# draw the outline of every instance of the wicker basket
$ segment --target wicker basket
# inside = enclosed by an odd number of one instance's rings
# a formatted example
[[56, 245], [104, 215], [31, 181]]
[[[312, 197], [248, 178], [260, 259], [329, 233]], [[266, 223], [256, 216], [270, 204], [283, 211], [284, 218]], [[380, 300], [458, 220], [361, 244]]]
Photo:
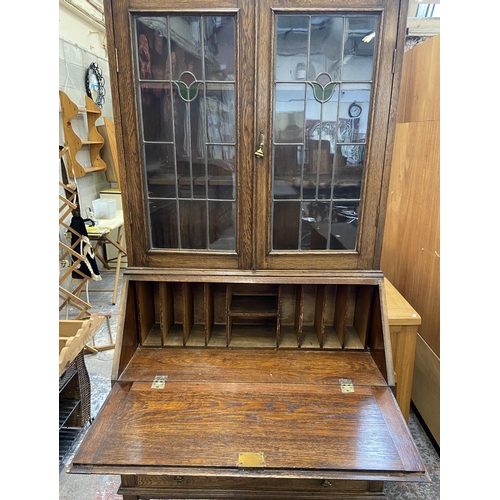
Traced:
[[60, 400], [79, 402], [77, 406], [66, 422], [64, 427], [83, 427], [90, 421], [91, 403], [90, 378], [85, 364], [83, 351], [82, 349], [60, 378], [59, 385], [59, 392]]

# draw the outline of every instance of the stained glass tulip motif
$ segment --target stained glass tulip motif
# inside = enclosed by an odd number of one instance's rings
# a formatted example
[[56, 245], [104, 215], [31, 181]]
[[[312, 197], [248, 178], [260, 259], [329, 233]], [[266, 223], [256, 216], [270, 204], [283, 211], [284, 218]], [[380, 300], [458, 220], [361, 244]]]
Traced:
[[331, 76], [326, 73], [321, 73], [316, 77], [316, 81], [308, 82], [313, 89], [314, 96], [317, 101], [323, 103], [327, 102], [332, 96], [335, 88], [338, 83], [331, 80]]
[[195, 76], [190, 71], [185, 71], [180, 75], [179, 80], [175, 82], [179, 90], [179, 94], [184, 101], [189, 102], [193, 101], [197, 96], [199, 87], [201, 82], [196, 80]]

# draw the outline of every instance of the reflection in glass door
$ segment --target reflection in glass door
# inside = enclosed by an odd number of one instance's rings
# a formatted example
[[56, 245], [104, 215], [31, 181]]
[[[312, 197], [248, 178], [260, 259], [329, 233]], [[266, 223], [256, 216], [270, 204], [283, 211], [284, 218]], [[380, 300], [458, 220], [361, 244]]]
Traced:
[[275, 55], [274, 82], [273, 169], [272, 250], [306, 251], [325, 250], [356, 250], [367, 144], [368, 119], [372, 94], [373, 74], [378, 15], [277, 14], [275, 18]]
[[141, 140], [149, 217], [149, 235], [151, 248], [186, 249], [235, 252], [236, 191], [235, 186], [236, 166], [235, 39], [235, 16], [197, 15], [137, 15], [135, 19], [136, 60]]

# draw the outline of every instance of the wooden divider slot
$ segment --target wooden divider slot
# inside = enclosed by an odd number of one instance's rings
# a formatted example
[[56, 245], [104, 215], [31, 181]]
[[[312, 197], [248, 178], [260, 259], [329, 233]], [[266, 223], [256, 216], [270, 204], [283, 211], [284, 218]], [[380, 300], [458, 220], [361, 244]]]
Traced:
[[317, 285], [316, 292], [315, 310], [315, 314], [314, 325], [320, 348], [323, 348], [324, 342], [325, 317], [326, 295], [326, 285]]
[[337, 299], [337, 285], [325, 285], [325, 297], [324, 302], [325, 306], [324, 317], [323, 349], [342, 350], [342, 345], [338, 333], [335, 327], [336, 301]]
[[[277, 348], [286, 349], [298, 349], [301, 336], [303, 317], [303, 295], [303, 289], [301, 285], [291, 285], [280, 285], [279, 290], [280, 297], [278, 303], [279, 309], [278, 313], [279, 327], [277, 342]], [[301, 304], [301, 296], [302, 298], [302, 307]]]
[[191, 283], [182, 283], [182, 303], [183, 305], [182, 310], [183, 318], [182, 322], [183, 328], [183, 346], [186, 346], [190, 334], [193, 326], [194, 321], [193, 316], [193, 292]]
[[[184, 345], [184, 326], [183, 303], [182, 285], [180, 283], [172, 282], [167, 282], [167, 288], [170, 294], [169, 299], [170, 304], [165, 306], [171, 308], [170, 311], [172, 314], [169, 322], [170, 324], [168, 334], [164, 339], [164, 345], [170, 347], [179, 347]], [[159, 283], [159, 290], [161, 290], [163, 283]]]
[[208, 346], [210, 342], [214, 323], [214, 297], [213, 286], [209, 283], [204, 283], [204, 311], [205, 319], [204, 323], [205, 339], [205, 346]]
[[373, 296], [373, 308], [372, 306], [373, 314], [371, 315], [369, 336], [367, 343], [372, 357], [380, 371], [386, 380], [388, 380], [387, 366], [386, 361], [386, 353], [385, 351], [386, 347], [384, 339], [383, 328], [381, 313], [381, 304], [380, 289], [377, 289]]
[[317, 306], [318, 302], [317, 297], [317, 285], [301, 285], [302, 291], [301, 305], [302, 309], [301, 313], [302, 317], [302, 327], [300, 339], [300, 347], [308, 349], [319, 349], [320, 345], [318, 335], [316, 330], [317, 318]]
[[367, 285], [363, 286], [359, 284], [356, 291], [356, 301], [354, 313], [354, 327], [356, 331], [362, 348], [366, 350], [369, 330], [370, 326], [370, 320], [372, 313], [372, 306], [374, 290], [373, 286]]
[[282, 286], [278, 286], [277, 295], [277, 300], [276, 323], [276, 345], [275, 343], [276, 348], [278, 348], [281, 342], [281, 328], [282, 306]]
[[234, 289], [235, 285], [231, 283], [226, 286], [226, 346], [230, 345], [232, 339], [232, 335], [233, 317], [230, 313], [231, 303]]
[[297, 346], [301, 348], [302, 342], [302, 335], [304, 316], [304, 288], [301, 284], [296, 287], [295, 315], [295, 320], [294, 325], [297, 338]]
[[203, 309], [204, 313], [205, 346], [210, 347], [227, 347], [227, 318], [226, 289], [228, 285], [221, 283], [204, 283]]
[[174, 323], [174, 302], [172, 290], [172, 284], [168, 282], [161, 282], [159, 285], [159, 295], [160, 317], [161, 333], [162, 345], [166, 345], [168, 337]]
[[337, 285], [335, 302], [334, 323], [334, 328], [338, 336], [341, 348], [343, 349], [345, 343], [347, 322], [347, 318], [349, 310], [349, 293], [352, 288], [348, 285]]
[[157, 325], [155, 320], [154, 287], [152, 282], [137, 282], [136, 287], [136, 307], [138, 315], [138, 325], [140, 341], [142, 345], [159, 345], [161, 336], [160, 335], [159, 325]]
[[194, 347], [251, 347], [289, 349], [363, 350], [377, 348], [381, 338], [380, 314], [376, 310], [380, 305], [380, 299], [376, 300], [379, 286], [368, 284], [269, 284], [189, 282], [162, 282], [136, 281], [135, 287], [138, 332], [142, 346]]

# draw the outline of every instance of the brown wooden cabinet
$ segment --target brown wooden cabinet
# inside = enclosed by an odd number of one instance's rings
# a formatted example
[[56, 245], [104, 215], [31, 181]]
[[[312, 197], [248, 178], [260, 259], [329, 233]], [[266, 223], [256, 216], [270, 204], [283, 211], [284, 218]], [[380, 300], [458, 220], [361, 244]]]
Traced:
[[127, 500], [142, 498], [381, 498], [384, 481], [427, 481], [427, 473], [392, 393], [395, 381], [383, 274], [379, 269], [382, 232], [404, 32], [407, 4], [385, 0], [332, 1], [242, 0], [160, 2], [156, 0], [110, 0], [105, 3], [109, 50], [117, 52], [110, 60], [129, 266], [124, 276], [121, 314], [112, 375], [113, 391], [73, 460], [71, 471], [122, 475], [121, 492]]

